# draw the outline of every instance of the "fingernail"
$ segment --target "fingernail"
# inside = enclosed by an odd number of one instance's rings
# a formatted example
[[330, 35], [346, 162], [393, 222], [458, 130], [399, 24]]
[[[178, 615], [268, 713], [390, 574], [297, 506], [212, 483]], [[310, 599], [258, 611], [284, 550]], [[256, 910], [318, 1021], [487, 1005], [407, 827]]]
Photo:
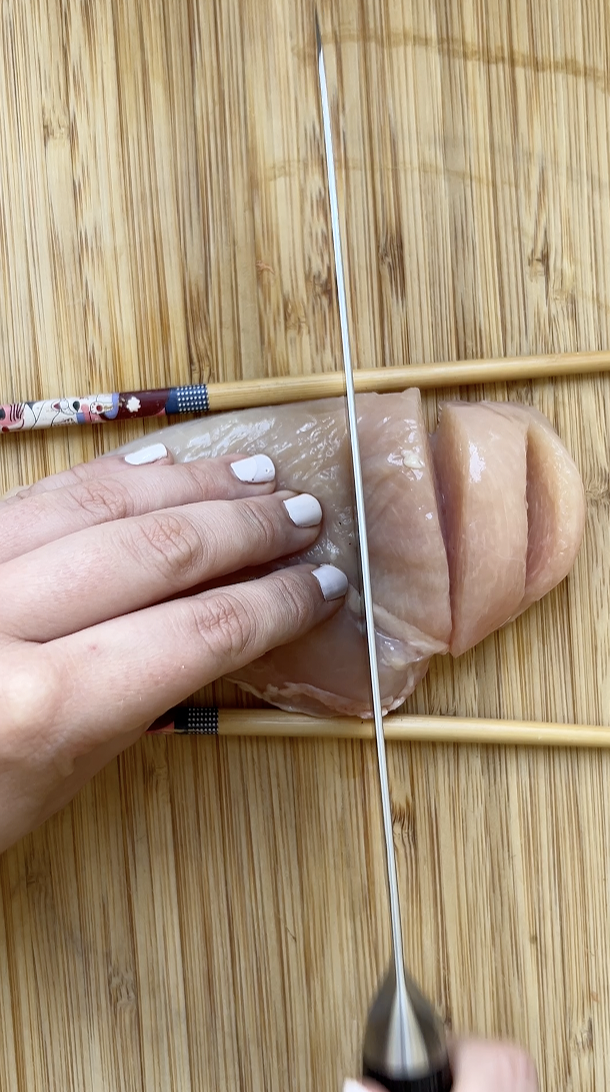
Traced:
[[323, 565], [312, 571], [312, 575], [315, 577], [319, 584], [325, 600], [330, 601], [343, 597], [347, 591], [349, 582], [347, 577], [343, 571], [331, 565]]
[[304, 528], [316, 526], [322, 521], [322, 509], [318, 500], [310, 494], [303, 493], [295, 496], [283, 502], [290, 518], [296, 526]]
[[153, 463], [167, 457], [168, 451], [163, 443], [158, 442], [127, 454], [124, 458], [126, 463], [133, 465], [141, 465]]
[[366, 1092], [366, 1091], [363, 1085], [357, 1081], [352, 1079], [346, 1079], [343, 1086], [343, 1092]]
[[272, 481], [275, 477], [275, 467], [273, 461], [267, 456], [263, 454], [257, 454], [257, 455], [240, 460], [231, 464], [231, 468], [236, 477], [242, 482], [252, 484], [257, 484]]

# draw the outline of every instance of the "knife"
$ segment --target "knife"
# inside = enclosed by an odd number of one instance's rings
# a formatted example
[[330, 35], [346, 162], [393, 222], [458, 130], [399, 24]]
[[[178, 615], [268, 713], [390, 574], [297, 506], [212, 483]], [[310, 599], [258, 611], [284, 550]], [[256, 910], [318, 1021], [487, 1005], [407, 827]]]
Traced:
[[443, 1025], [432, 1007], [406, 972], [403, 948], [401, 919], [379, 676], [362, 470], [360, 453], [354, 378], [350, 344], [347, 305], [329, 103], [323, 49], [317, 12], [315, 18], [318, 67], [336, 281], [339, 309], [347, 410], [347, 426], [351, 452], [360, 571], [370, 675], [386, 857], [392, 946], [391, 963], [381, 987], [370, 1009], [364, 1037], [363, 1054], [363, 1076], [371, 1079], [392, 1092], [450, 1092], [453, 1083]]

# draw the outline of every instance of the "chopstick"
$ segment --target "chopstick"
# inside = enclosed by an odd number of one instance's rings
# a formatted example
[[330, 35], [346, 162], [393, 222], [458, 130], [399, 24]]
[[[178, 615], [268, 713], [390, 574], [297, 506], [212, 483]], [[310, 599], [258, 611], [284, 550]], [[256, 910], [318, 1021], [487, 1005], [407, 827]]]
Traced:
[[[147, 391], [132, 391], [0, 404], [0, 432], [26, 431], [80, 424], [97, 424], [129, 419], [173, 416], [185, 413], [206, 413], [340, 396], [345, 394], [343, 371], [328, 373], [181, 386]], [[450, 362], [360, 370], [354, 374], [356, 392], [397, 392], [412, 386], [426, 389], [610, 372], [610, 352], [599, 351]]]
[[[610, 727], [590, 725], [576, 725], [546, 722], [437, 716], [390, 714], [384, 720], [385, 740], [445, 744], [463, 744], [552, 747], [610, 748]], [[267, 737], [374, 740], [374, 722], [355, 717], [317, 718], [277, 710], [233, 709], [203, 706], [178, 706], [156, 721], [148, 730], [148, 734], [204, 735], [231, 738], [252, 738]]]

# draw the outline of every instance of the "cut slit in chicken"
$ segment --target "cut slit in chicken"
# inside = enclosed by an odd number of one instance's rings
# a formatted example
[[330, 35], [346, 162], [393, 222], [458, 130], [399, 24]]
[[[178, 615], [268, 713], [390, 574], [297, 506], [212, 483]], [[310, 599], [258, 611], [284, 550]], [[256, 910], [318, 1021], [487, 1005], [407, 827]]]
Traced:
[[[430, 439], [426, 432], [419, 390], [410, 389], [400, 394], [360, 394], [357, 401], [383, 711], [395, 710], [424, 678], [431, 656], [450, 652], [456, 657], [510, 620], [562, 580], [572, 567], [582, 540], [585, 513], [584, 492], [579, 472], [547, 419], [530, 407], [511, 403], [448, 403], [441, 407], [439, 427]], [[340, 398], [219, 414], [165, 428], [159, 436], [179, 462], [234, 453], [270, 455], [276, 466], [278, 488], [314, 493], [323, 507], [323, 521], [319, 539], [298, 560], [339, 565], [347, 574], [351, 586], [345, 603], [337, 615], [297, 641], [274, 650], [230, 677], [237, 684], [278, 707], [315, 716], [344, 715], [371, 716], [370, 687], [358, 589], [358, 562], [353, 520], [351, 464], [344, 403]], [[120, 450], [133, 450], [155, 441], [148, 435]], [[277, 564], [293, 564], [295, 557]]]

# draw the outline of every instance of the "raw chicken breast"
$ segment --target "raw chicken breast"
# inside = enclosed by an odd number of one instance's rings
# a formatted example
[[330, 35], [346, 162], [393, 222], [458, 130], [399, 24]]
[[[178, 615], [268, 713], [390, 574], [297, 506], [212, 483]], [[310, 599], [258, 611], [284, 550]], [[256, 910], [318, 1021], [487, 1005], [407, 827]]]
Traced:
[[497, 411], [508, 417], [525, 422], [527, 429], [527, 485], [528, 541], [525, 593], [517, 612], [521, 613], [560, 583], [572, 569], [582, 541], [585, 519], [585, 499], [583, 483], [579, 471], [546, 417], [533, 407], [512, 402], [495, 405]]
[[[280, 708], [320, 715], [336, 713], [369, 716], [371, 704], [366, 648], [360, 614], [358, 561], [353, 522], [353, 492], [345, 404], [340, 398], [214, 415], [165, 429], [160, 436], [179, 462], [235, 452], [268, 454], [276, 464], [278, 487], [311, 492], [320, 500], [324, 514], [321, 534], [313, 547], [300, 556], [302, 561], [335, 563], [346, 572], [351, 583], [347, 601], [337, 616], [298, 641], [271, 652], [231, 678]], [[419, 390], [411, 389], [401, 394], [357, 396], [377, 634], [377, 643], [384, 710], [389, 711], [403, 701], [426, 672], [430, 656], [447, 651], [451, 630], [448, 565], [439, 519], [429, 443], [422, 414]], [[150, 434], [123, 449], [132, 450], [151, 442]]]
[[[450, 652], [457, 657], [527, 608], [566, 576], [579, 550], [584, 528], [584, 491], [578, 470], [546, 418], [531, 408], [513, 403], [447, 403], [441, 407], [439, 428], [429, 440], [424, 428], [419, 391], [411, 389], [399, 394], [357, 396], [383, 711], [398, 707], [423, 677], [433, 654]], [[351, 585], [344, 605], [335, 617], [298, 641], [273, 650], [232, 677], [240, 686], [284, 709], [316, 715], [372, 715], [368, 665], [358, 590], [359, 568], [354, 534], [351, 462], [343, 399], [332, 399], [219, 414], [170, 427], [158, 434], [179, 462], [232, 453], [267, 453], [275, 460], [278, 487], [316, 494], [323, 508], [322, 532], [313, 547], [300, 556], [303, 561], [338, 564], [347, 574]], [[152, 442], [150, 434], [121, 450], [134, 450]], [[294, 557], [276, 564], [294, 564]]]
[[491, 406], [456, 402], [441, 405], [439, 425], [433, 443], [434, 460], [442, 498], [442, 517], [449, 564], [453, 626], [450, 647], [451, 654], [458, 657], [515, 615], [524, 597], [528, 540], [526, 488], [527, 482], [527, 422], [518, 418], [506, 417]]
[[[271, 651], [229, 678], [254, 694], [283, 709], [315, 716], [342, 715], [371, 716], [372, 704], [367, 649], [359, 614], [346, 605], [335, 617], [298, 640]], [[428, 650], [389, 637], [377, 628], [376, 643], [382, 701], [386, 712], [402, 703], [426, 674], [433, 648], [447, 652], [447, 647], [431, 642]]]

